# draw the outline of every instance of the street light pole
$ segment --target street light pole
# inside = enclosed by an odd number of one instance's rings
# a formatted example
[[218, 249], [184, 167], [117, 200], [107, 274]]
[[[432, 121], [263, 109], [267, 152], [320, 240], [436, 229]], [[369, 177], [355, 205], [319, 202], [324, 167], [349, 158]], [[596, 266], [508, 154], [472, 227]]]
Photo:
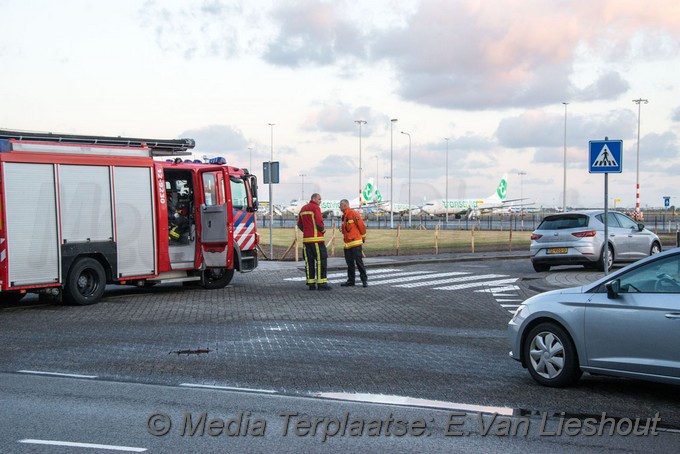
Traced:
[[394, 227], [394, 222], [393, 201], [394, 197], [393, 190], [393, 127], [394, 123], [398, 121], [398, 119], [391, 119], [390, 130], [391, 137], [390, 154], [390, 228], [393, 229]]
[[449, 220], [448, 217], [448, 165], [449, 149], [448, 144], [449, 146], [449, 138], [443, 138], [446, 142], [446, 150], [445, 173], [445, 197], [444, 201], [445, 215], [445, 223], [447, 227]]
[[250, 164], [249, 171], [252, 172], [253, 172], [252, 161], [252, 153], [253, 147], [248, 147], [250, 160]]
[[361, 208], [362, 202], [361, 203], [362, 198], [362, 142], [361, 144], [362, 136], [362, 124], [368, 123], [364, 120], [355, 120], [355, 123], [358, 123], [359, 127], [359, 201], [360, 201], [359, 205]]
[[378, 185], [380, 180], [379, 171], [379, 157], [376, 153], [375, 157], [376, 159], [376, 175], [375, 184], [374, 188], [378, 189]]
[[408, 212], [409, 210], [408, 223], [410, 229], [412, 225], [411, 202], [411, 135], [408, 133], [403, 131], [400, 133], [407, 135], [409, 140], [409, 147], [408, 170]]
[[299, 174], [299, 175], [301, 178], [301, 189], [302, 187], [301, 194], [301, 201], [304, 202], [304, 177], [307, 175], [303, 173]]
[[641, 105], [642, 103], [647, 104], [648, 100], [640, 98], [632, 101], [638, 105], [638, 121], [637, 144], [636, 174], [636, 203], [635, 214], [637, 220], [641, 219], [640, 206], [640, 185], [639, 181], [640, 159], [640, 121]]
[[562, 102], [565, 107], [564, 130], [564, 151], [563, 174], [563, 212], [567, 211], [566, 196], [566, 192], [567, 182], [566, 184], [567, 176], [567, 150], [566, 146], [567, 124], [567, 108], [568, 102]]
[[[519, 171], [518, 174], [520, 177], [520, 203], [524, 204], [523, 203], [523, 178], [526, 174], [527, 173], [523, 171]], [[523, 231], [524, 229], [524, 222], [523, 224], [524, 219], [523, 206], [523, 205], [520, 206], [521, 228]]]
[[273, 260], [273, 199], [272, 171], [273, 159], [273, 129], [275, 125], [274, 123], [269, 123], [271, 131], [271, 149], [269, 165], [268, 170], [269, 192], [269, 207], [270, 227], [269, 225], [270, 237], [269, 239], [270, 243], [270, 260]]

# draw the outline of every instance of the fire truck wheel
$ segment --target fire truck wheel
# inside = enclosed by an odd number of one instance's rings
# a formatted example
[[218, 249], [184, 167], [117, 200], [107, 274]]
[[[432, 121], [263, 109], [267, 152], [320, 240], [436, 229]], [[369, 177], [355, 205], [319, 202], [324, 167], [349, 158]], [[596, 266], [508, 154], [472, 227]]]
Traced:
[[234, 269], [218, 268], [220, 269], [208, 269], [203, 272], [202, 280], [202, 284], [205, 289], [217, 289], [222, 288], [229, 284], [234, 274]]
[[64, 290], [64, 298], [67, 303], [75, 305], [86, 305], [93, 304], [99, 301], [103, 295], [105, 289], [106, 281], [105, 272], [101, 264], [96, 260], [92, 258], [80, 258], [71, 266]]

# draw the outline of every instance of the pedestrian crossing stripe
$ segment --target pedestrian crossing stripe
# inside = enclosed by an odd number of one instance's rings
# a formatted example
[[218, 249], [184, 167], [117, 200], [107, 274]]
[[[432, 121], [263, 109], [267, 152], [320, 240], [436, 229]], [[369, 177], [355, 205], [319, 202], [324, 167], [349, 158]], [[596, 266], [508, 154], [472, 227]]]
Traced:
[[[459, 274], [463, 274], [466, 276], [461, 277], [431, 281], [398, 285], [393, 286], [395, 287], [402, 288], [410, 288], [426, 286], [438, 285], [454, 283], [459, 282], [464, 282], [472, 280], [491, 279], [495, 279], [501, 277], [506, 277], [506, 275], [489, 274], [483, 275], [475, 275], [471, 276], [467, 273], [457, 273]], [[445, 274], [444, 272], [439, 274]], [[424, 276], [425, 278], [430, 276]]]
[[[370, 286], [389, 285], [393, 287], [410, 289], [429, 286], [436, 290], [456, 290], [480, 287], [484, 287], [473, 292], [490, 293], [499, 306], [513, 314], [523, 300], [518, 293], [520, 287], [515, 284], [519, 278], [511, 278], [503, 274], [473, 274], [469, 272], [436, 272], [419, 270], [415, 271], [404, 271], [400, 269], [388, 268], [377, 268], [370, 270], [368, 274]], [[340, 283], [346, 281], [348, 274], [345, 271], [327, 274], [328, 283]], [[285, 281], [302, 282], [306, 281], [305, 277], [284, 278]]]
[[508, 278], [510, 279], [498, 280], [490, 282], [489, 281], [477, 282], [472, 282], [450, 286], [440, 287], [435, 287], [435, 289], [440, 290], [457, 290], [465, 288], [471, 288], [480, 286], [484, 286], [500, 284], [511, 283], [516, 282], [519, 278]]
[[497, 286], [489, 289], [480, 290], [476, 290], [476, 292], [488, 292], [493, 293], [495, 297], [500, 297], [517, 296], [513, 294], [506, 295], [501, 292], [510, 291], [515, 291], [519, 290], [519, 287], [515, 285], [510, 286], [505, 286], [501, 287]]
[[[429, 271], [415, 271], [413, 272], [404, 272], [390, 273], [389, 277], [391, 277], [394, 279], [380, 280], [376, 281], [373, 273], [368, 274], [370, 280], [373, 285], [387, 284], [391, 283], [408, 281], [422, 279], [426, 279], [431, 276]], [[347, 275], [348, 274], [344, 273], [342, 278], [338, 279], [329, 279], [328, 282], [331, 283], [339, 283], [347, 281]], [[380, 276], [377, 278], [383, 278], [387, 276]]]
[[[379, 269], [371, 269], [370, 276], [373, 276], [379, 274], [385, 274], [397, 272], [402, 271], [399, 269], [381, 268]], [[346, 278], [347, 274], [346, 272], [341, 272], [339, 273], [333, 273], [327, 274], [327, 279], [337, 278], [344, 277]], [[292, 281], [305, 282], [307, 277], [294, 277], [292, 278], [285, 278], [284, 281]], [[422, 271], [421, 273], [427, 273], [430, 271]]]
[[593, 162], [592, 167], [615, 167], [615, 168], [619, 167], [619, 163], [617, 162], [615, 158], [612, 154], [607, 144], [604, 144], [601, 150]]

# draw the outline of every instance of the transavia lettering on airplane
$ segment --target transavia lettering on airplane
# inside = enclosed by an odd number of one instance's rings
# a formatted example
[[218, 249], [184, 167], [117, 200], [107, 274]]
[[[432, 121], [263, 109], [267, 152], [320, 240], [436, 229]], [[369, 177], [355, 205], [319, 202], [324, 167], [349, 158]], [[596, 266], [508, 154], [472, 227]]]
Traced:
[[522, 200], [520, 199], [507, 199], [508, 184], [506, 175], [500, 180], [495, 193], [485, 198], [475, 199], [438, 199], [427, 203], [422, 207], [422, 211], [433, 216], [442, 216], [448, 213], [457, 216], [465, 215], [471, 217], [481, 213], [501, 208], [510, 202]]

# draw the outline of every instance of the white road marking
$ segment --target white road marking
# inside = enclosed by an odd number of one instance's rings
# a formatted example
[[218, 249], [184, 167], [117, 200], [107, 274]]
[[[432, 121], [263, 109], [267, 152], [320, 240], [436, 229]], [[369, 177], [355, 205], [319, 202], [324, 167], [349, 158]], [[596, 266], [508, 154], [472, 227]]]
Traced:
[[483, 413], [495, 413], [499, 415], [513, 416], [513, 408], [474, 405], [416, 398], [402, 396], [364, 393], [326, 393], [322, 392], [311, 394], [317, 397], [327, 399], [393, 405], [451, 410], [459, 410], [468, 412]]
[[[500, 274], [475, 274], [468, 272], [451, 272], [437, 273], [430, 271], [404, 271], [400, 269], [387, 269], [371, 269], [368, 274], [371, 286], [380, 285], [390, 285], [396, 288], [407, 288], [430, 287], [439, 290], [457, 290], [478, 287], [486, 287], [473, 291], [478, 292], [491, 293], [496, 302], [513, 313], [519, 304], [504, 305], [500, 303], [520, 302], [524, 301], [518, 293], [520, 287], [516, 285], [508, 285], [516, 282], [519, 278], [508, 278], [508, 275]], [[328, 283], [335, 284], [344, 282], [346, 278], [345, 272], [327, 274]], [[287, 281], [305, 282], [306, 277], [296, 277], [283, 279]]]
[[[371, 269], [368, 273], [369, 278], [375, 275], [380, 274], [390, 273], [403, 271], [399, 269], [380, 268], [382, 269]], [[340, 272], [336, 273], [327, 274], [327, 279], [344, 277], [348, 276], [346, 272]], [[295, 281], [302, 282], [306, 281], [306, 277], [294, 277], [292, 278], [285, 278], [284, 281]]]
[[493, 294], [494, 292], [494, 296], [498, 294], [498, 295], [502, 295], [502, 292], [511, 291], [518, 291], [519, 287], [515, 285], [510, 286], [495, 288], [490, 289]]
[[195, 384], [189, 383], [182, 383], [178, 385], [182, 387], [195, 388], [201, 388], [221, 390], [231, 391], [248, 392], [259, 393], [274, 394], [277, 392], [273, 390], [258, 389], [254, 389], [234, 387], [223, 386], [211, 385]]
[[[323, 392], [308, 392], [300, 396], [322, 399], [359, 402], [417, 408], [427, 408], [447, 410], [455, 410], [464, 411], [470, 413], [484, 413], [491, 414], [495, 413], [500, 415], [513, 416], [513, 408], [478, 405], [416, 398], [405, 396], [363, 393]], [[178, 386], [206, 388], [228, 391], [234, 391], [257, 392], [270, 394], [285, 395], [277, 391], [205, 385], [183, 383]]]
[[[397, 282], [402, 282], [410, 280], [414, 280], [427, 279], [430, 275], [430, 271], [415, 271], [413, 272], [393, 273], [388, 276], [372, 276], [369, 272], [368, 277], [370, 285], [379, 285], [392, 283]], [[346, 279], [347, 275], [345, 274], [345, 279], [336, 280], [330, 282], [342, 282]], [[385, 277], [389, 277], [391, 279], [381, 279]]]
[[442, 290], [456, 290], [466, 288], [478, 287], [483, 286], [491, 286], [510, 283], [517, 281], [517, 278], [510, 278], [508, 279], [504, 279], [493, 281], [471, 282], [472, 283], [461, 284], [450, 286], [440, 287], [436, 287], [433, 289]]
[[394, 287], [409, 288], [420, 287], [424, 286], [446, 284], [458, 282], [464, 282], [472, 280], [489, 279], [494, 279], [502, 277], [507, 277], [507, 275], [488, 274], [486, 275], [472, 275], [465, 273], [458, 273], [461, 274], [466, 274], [465, 276], [456, 278], [436, 280], [418, 283], [414, 283], [401, 285], [397, 285]]
[[89, 379], [94, 379], [99, 376], [89, 375], [71, 374], [41, 371], [23, 370], [19, 370], [18, 373], [32, 374], [37, 375], [43, 375], [54, 376], [74, 378]]
[[[519, 290], [519, 287], [515, 285], [505, 286], [494, 287], [487, 289], [475, 290], [475, 292], [493, 293], [495, 297], [514, 297], [518, 295], [515, 292]], [[507, 294], [503, 292], [512, 291], [514, 293]]]
[[51, 440], [27, 439], [18, 440], [19, 443], [44, 445], [74, 447], [107, 450], [134, 452], [143, 452], [148, 450], [144, 448], [128, 447], [124, 446], [108, 445], [88, 443], [71, 442]]

